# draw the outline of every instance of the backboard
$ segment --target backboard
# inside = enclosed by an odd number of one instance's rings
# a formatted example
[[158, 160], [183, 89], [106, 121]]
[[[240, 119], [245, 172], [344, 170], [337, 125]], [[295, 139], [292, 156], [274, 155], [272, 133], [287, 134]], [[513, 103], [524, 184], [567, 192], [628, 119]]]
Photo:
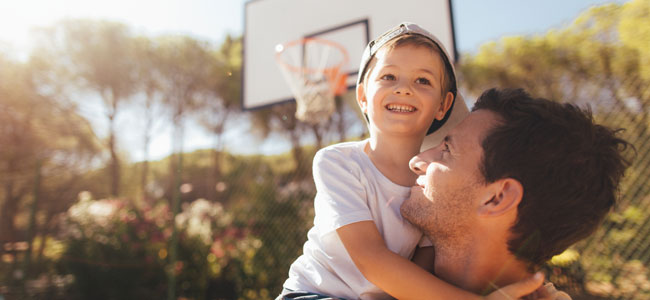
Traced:
[[403, 21], [416, 23], [437, 36], [455, 60], [456, 53], [453, 26], [451, 0], [406, 0], [396, 1], [374, 0], [253, 0], [245, 3], [244, 33], [243, 44], [242, 109], [253, 109], [293, 100], [294, 97], [289, 86], [285, 81], [275, 59], [276, 47], [280, 44], [307, 37], [314, 37], [333, 41], [343, 46], [348, 51], [349, 61], [341, 70], [348, 74], [347, 85], [350, 89], [355, 88], [357, 74], [362, 53], [367, 43], [373, 38]]

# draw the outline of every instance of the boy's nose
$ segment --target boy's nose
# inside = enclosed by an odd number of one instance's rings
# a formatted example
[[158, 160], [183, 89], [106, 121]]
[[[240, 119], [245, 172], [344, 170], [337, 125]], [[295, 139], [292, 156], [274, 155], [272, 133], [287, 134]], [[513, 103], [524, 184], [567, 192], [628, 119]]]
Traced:
[[411, 95], [412, 93], [408, 84], [403, 84], [404, 83], [400, 84], [397, 84], [399, 85], [395, 88], [394, 93], [398, 95]]
[[409, 166], [412, 171], [418, 175], [424, 175], [426, 172], [429, 163], [421, 158], [419, 155], [415, 155], [409, 162]]

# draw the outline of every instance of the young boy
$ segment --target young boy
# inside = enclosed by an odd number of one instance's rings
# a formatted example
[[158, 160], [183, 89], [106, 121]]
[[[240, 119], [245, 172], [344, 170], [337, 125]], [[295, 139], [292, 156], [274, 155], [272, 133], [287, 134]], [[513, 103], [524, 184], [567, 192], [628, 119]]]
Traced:
[[[439, 143], [449, 129], [462, 120], [468, 113], [467, 107], [457, 91], [455, 74], [446, 51], [433, 35], [413, 23], [403, 23], [380, 36], [366, 46], [359, 70], [357, 88], [357, 100], [368, 121], [370, 138], [364, 141], [335, 144], [318, 151], [312, 163], [316, 187], [314, 227], [309, 231], [303, 254], [292, 265], [282, 293], [277, 299], [326, 299], [332, 296], [348, 299], [385, 299], [393, 297], [401, 299], [459, 299], [479, 297], [444, 282], [410, 261], [417, 246], [431, 246], [430, 242], [400, 215], [400, 205], [409, 195], [411, 186], [415, 184], [416, 176], [409, 168], [409, 160], [419, 152]], [[488, 297], [510, 299], [501, 289]]]

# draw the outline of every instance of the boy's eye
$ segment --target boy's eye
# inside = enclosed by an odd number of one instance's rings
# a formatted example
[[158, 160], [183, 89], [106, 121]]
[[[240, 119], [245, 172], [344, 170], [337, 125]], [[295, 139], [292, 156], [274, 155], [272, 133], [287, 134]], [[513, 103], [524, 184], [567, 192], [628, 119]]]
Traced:
[[386, 74], [382, 76], [381, 75], [380, 79], [385, 80], [394, 80], [396, 79], [394, 75], [390, 74]]
[[425, 78], [421, 77], [416, 79], [416, 83], [420, 84], [429, 85], [430, 85], [430, 80], [429, 80]]

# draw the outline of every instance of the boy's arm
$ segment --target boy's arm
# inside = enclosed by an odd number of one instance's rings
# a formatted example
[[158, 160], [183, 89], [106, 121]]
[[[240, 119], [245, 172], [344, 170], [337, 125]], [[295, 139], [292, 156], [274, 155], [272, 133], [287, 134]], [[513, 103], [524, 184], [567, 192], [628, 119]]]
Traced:
[[[422, 269], [412, 262], [394, 253], [387, 248], [373, 221], [362, 221], [340, 227], [336, 231], [352, 260], [366, 279], [394, 297], [400, 299], [482, 299], [477, 295], [463, 290], [443, 281]], [[505, 287], [489, 295], [486, 299], [517, 299], [534, 291], [542, 284], [543, 278], [535, 277]]]
[[408, 260], [389, 250], [386, 246], [374, 223], [370, 221], [363, 221], [343, 226], [336, 230], [348, 253], [357, 267], [366, 279], [397, 299], [480, 299], [480, 297], [444, 282]]

